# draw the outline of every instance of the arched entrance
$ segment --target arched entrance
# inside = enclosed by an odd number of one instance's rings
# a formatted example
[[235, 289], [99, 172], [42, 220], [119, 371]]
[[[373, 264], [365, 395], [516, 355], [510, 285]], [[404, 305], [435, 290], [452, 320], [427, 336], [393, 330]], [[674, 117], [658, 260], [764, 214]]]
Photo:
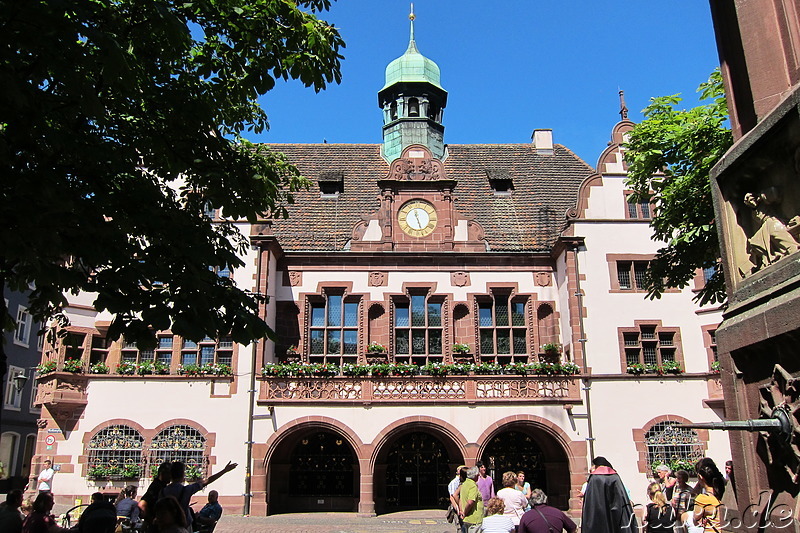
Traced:
[[568, 458], [564, 449], [556, 439], [541, 428], [534, 425], [522, 423], [505, 425], [490, 437], [481, 454], [481, 458], [495, 482], [495, 490], [502, 488], [502, 474], [507, 471], [524, 471], [531, 488], [541, 488], [548, 496], [548, 504], [566, 511], [569, 507], [570, 473]]
[[405, 432], [386, 445], [385, 451], [380, 454], [375, 470], [376, 498], [376, 510], [381, 513], [415, 509], [447, 508], [447, 484], [453, 478], [451, 457], [457, 456], [440, 438], [432, 433], [417, 429]]
[[316, 427], [298, 431], [283, 441], [276, 450], [268, 467], [270, 488], [269, 507], [271, 513], [298, 512], [328, 512], [333, 511], [352, 512], [357, 510], [359, 491], [359, 471], [357, 457], [350, 443], [340, 433]]

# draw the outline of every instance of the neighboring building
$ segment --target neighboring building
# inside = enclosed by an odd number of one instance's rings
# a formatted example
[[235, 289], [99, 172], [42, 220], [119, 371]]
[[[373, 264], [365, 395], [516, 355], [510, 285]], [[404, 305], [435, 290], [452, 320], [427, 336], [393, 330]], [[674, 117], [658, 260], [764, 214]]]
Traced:
[[41, 409], [34, 405], [37, 383], [35, 376], [35, 367], [40, 361], [43, 337], [39, 333], [39, 324], [34, 322], [31, 315], [28, 311], [26, 294], [9, 291], [4, 292], [6, 308], [17, 323], [16, 330], [5, 335], [4, 350], [8, 359], [8, 369], [3, 383], [2, 426], [0, 433], [0, 494], [15, 488], [24, 488], [31, 473], [31, 463], [35, 448], [38, 429], [37, 420], [41, 415]]
[[[36, 449], [39, 462], [49, 455], [61, 466], [57, 495], [71, 498], [98, 490], [118, 491], [125, 463], [134, 478], [164, 458], [181, 458], [201, 470], [215, 470], [230, 459], [243, 465], [217, 482], [222, 504], [240, 513], [243, 505], [253, 514], [295, 511], [358, 511], [365, 514], [442, 505], [456, 465], [484, 460], [498, 483], [504, 471], [524, 469], [531, 484], [545, 489], [556, 507], [581, 512], [576, 493], [585, 479], [591, 452], [608, 457], [629, 485], [635, 501], [644, 502], [647, 475], [658, 461], [692, 460], [707, 454], [728, 459], [727, 436], [674, 428], [678, 422], [720, 420], [721, 396], [712, 367], [718, 310], [696, 308], [692, 290], [668, 291], [661, 300], [647, 301], [640, 289], [642, 268], [659, 246], [650, 240], [649, 205], [628, 204], [620, 144], [632, 124], [623, 117], [596, 170], [553, 140], [550, 130], [536, 130], [533, 144], [444, 145], [443, 111], [448, 100], [435, 63], [419, 54], [413, 37], [405, 54], [389, 64], [379, 98], [384, 120], [384, 144], [275, 145], [315, 184], [289, 207], [289, 218], [241, 226], [253, 240], [244, 268], [230, 273], [238, 284], [270, 297], [262, 312], [279, 338], [244, 347], [225, 339], [194, 343], [160, 331], [158, 349], [146, 353], [102, 337], [111, 317], [91, 311], [89, 294], [72, 301], [69, 343], [46, 348], [46, 357], [63, 365], [68, 358], [81, 359], [84, 365], [105, 361], [112, 371], [106, 375], [57, 372], [41, 377], [40, 396], [47, 425], [40, 435], [56, 434], [54, 450]], [[466, 359], [489, 373], [494, 363], [507, 366], [505, 373], [451, 375], [325, 377], [327, 366], [367, 364], [369, 358], [427, 367], [435, 375], [438, 365]], [[282, 362], [313, 363], [317, 376], [260, 375], [261, 365]], [[559, 360], [567, 371], [573, 362], [578, 375], [518, 375], [520, 365]], [[171, 375], [120, 376], [119, 363], [162, 363]], [[186, 375], [186, 364], [232, 365], [232, 376]], [[679, 368], [680, 374], [630, 376], [627, 368]], [[387, 346], [388, 354], [372, 353], [371, 344]], [[548, 353], [547, 344], [561, 345], [561, 355]], [[291, 369], [284, 366], [267, 368], [282, 375]]]

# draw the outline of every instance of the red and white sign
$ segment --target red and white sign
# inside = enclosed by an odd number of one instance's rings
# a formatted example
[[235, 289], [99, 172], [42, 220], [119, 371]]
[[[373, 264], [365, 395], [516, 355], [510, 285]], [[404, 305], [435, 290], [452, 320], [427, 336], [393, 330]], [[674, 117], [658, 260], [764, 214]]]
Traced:
[[55, 436], [51, 435], [48, 435], [45, 439], [45, 444], [48, 445], [53, 445], [55, 442]]

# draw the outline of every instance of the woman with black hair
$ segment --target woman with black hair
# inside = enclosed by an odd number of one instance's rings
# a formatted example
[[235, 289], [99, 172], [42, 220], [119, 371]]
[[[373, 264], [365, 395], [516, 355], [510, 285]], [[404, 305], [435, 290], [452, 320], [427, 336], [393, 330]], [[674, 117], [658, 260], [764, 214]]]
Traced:
[[683, 520], [689, 533], [719, 533], [721, 529], [721, 520], [722, 516], [720, 499], [725, 491], [725, 479], [711, 458], [703, 458], [696, 464], [695, 469], [698, 476], [698, 483], [695, 488], [696, 494], [693, 510], [684, 513]]
[[634, 533], [638, 528], [628, 493], [620, 478], [608, 460], [603, 457], [595, 457], [592, 462], [593, 466], [588, 482], [584, 497], [582, 519], [582, 531], [594, 533]]

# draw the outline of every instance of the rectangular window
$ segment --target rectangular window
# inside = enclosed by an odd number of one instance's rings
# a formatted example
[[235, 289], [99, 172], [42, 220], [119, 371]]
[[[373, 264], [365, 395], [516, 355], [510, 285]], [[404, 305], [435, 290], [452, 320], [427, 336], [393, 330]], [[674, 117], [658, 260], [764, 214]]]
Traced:
[[358, 343], [358, 332], [359, 300], [339, 294], [328, 294], [321, 300], [310, 302], [309, 350], [312, 362], [330, 362], [336, 364], [341, 364], [346, 362], [355, 363], [357, 359]]
[[668, 363], [680, 360], [679, 328], [665, 328], [658, 325], [646, 324], [633, 328], [620, 328], [622, 348], [624, 355], [624, 365], [629, 366], [637, 363], [656, 367]]
[[502, 364], [527, 361], [527, 339], [528, 331], [525, 320], [525, 300], [518, 298], [512, 298], [507, 294], [496, 294], [478, 303], [480, 350], [482, 360], [493, 360]]
[[626, 193], [626, 205], [627, 209], [626, 214], [628, 219], [639, 219], [646, 220], [652, 218], [652, 211], [650, 201], [633, 201], [630, 191]]
[[29, 341], [32, 325], [32, 316], [27, 312], [27, 308], [18, 305], [17, 320], [17, 325], [14, 338], [14, 343], [25, 347], [29, 347]]
[[649, 265], [649, 261], [616, 261], [616, 265], [618, 288], [621, 290], [645, 291], [646, 287], [645, 283], [647, 270]]
[[174, 338], [171, 334], [166, 336], [159, 336], [157, 340], [156, 361], [170, 366], [172, 359], [172, 352], [174, 344]]
[[410, 295], [410, 299], [396, 300], [395, 305], [395, 322], [394, 326], [395, 346], [395, 359], [399, 362], [409, 362], [421, 365], [431, 362], [437, 362], [442, 360], [442, 346], [443, 340], [442, 317], [443, 302], [441, 298], [422, 293]]
[[16, 377], [20, 375], [25, 375], [25, 371], [23, 368], [9, 365], [6, 376], [5, 403], [5, 408], [15, 410], [20, 410], [21, 406], [22, 390], [18, 389]]
[[90, 365], [100, 362], [106, 362], [108, 351], [108, 340], [106, 337], [98, 335], [93, 335], [91, 339]]

